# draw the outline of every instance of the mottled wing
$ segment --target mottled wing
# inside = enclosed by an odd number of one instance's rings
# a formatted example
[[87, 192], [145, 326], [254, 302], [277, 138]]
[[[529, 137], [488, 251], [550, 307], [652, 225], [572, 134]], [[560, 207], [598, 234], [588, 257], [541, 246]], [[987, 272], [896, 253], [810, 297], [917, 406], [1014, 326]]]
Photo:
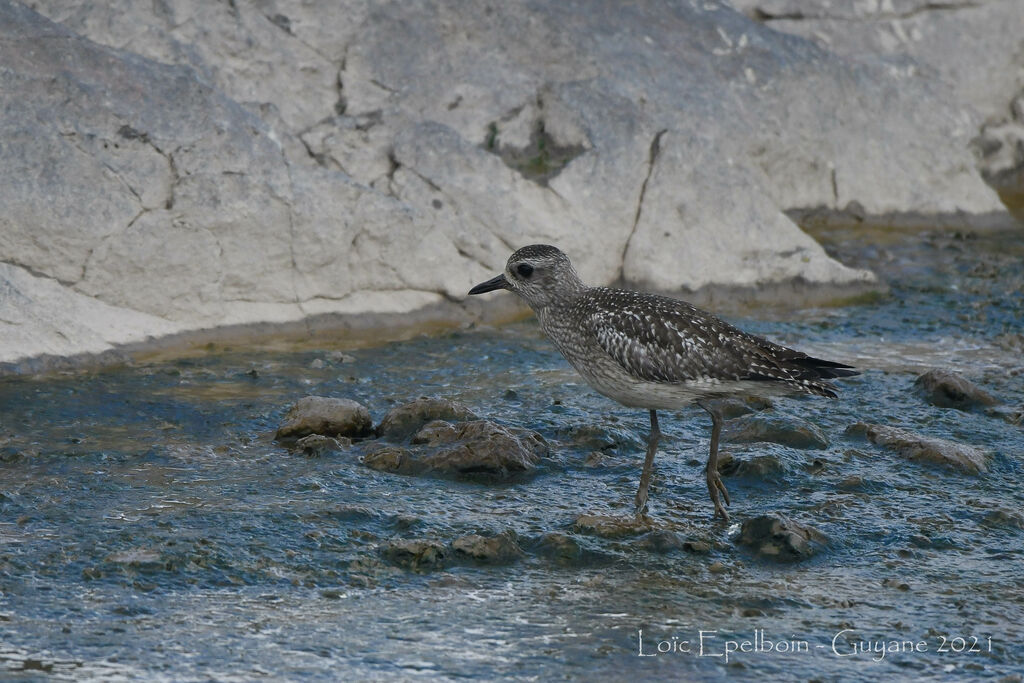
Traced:
[[595, 291], [587, 323], [602, 349], [634, 376], [647, 381], [668, 383], [687, 382], [771, 381], [784, 383], [795, 389], [826, 395], [834, 395], [829, 385], [820, 380], [853, 373], [840, 364], [819, 360], [744, 332], [684, 302], [664, 297], [616, 291], [614, 299], [606, 291]]
[[630, 292], [606, 290], [595, 292], [588, 323], [600, 346], [632, 375], [648, 381], [661, 382], [678, 382], [708, 380], [739, 380], [749, 373], [749, 363], [731, 342], [739, 330], [680, 301]]

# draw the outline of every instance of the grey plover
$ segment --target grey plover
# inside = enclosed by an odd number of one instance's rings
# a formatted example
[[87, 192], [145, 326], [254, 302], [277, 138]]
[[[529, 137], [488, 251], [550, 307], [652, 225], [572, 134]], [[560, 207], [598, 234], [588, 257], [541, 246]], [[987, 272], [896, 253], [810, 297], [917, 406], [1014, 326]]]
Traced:
[[584, 285], [564, 252], [550, 245], [530, 245], [513, 252], [503, 273], [470, 289], [470, 296], [505, 288], [520, 296], [534, 311], [545, 334], [592, 388], [626, 406], [650, 410], [650, 430], [645, 461], [635, 502], [637, 519], [645, 517], [654, 456], [660, 436], [656, 410], [677, 410], [694, 402], [710, 414], [713, 423], [705, 478], [715, 515], [729, 520], [718, 493], [730, 504], [728, 493], [718, 473], [718, 446], [723, 419], [714, 399], [737, 394], [788, 394], [801, 393], [836, 398], [835, 387], [828, 380], [859, 374], [851, 366], [816, 358], [745, 332], [684, 301], [653, 294]]

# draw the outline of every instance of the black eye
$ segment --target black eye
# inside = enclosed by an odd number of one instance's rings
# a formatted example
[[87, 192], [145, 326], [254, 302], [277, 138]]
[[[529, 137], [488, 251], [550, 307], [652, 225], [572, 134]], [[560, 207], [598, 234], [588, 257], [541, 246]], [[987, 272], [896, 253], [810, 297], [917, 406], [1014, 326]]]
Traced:
[[526, 263], [522, 263], [516, 266], [516, 272], [524, 278], [529, 278], [532, 274], [534, 270], [533, 266]]

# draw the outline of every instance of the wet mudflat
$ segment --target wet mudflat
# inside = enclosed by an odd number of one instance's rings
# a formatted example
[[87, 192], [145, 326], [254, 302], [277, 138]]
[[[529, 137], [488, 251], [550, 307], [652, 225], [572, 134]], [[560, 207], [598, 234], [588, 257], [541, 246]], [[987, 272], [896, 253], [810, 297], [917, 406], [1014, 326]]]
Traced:
[[[702, 410], [665, 414], [652, 494], [650, 528], [615, 524], [631, 512], [647, 427], [646, 414], [616, 405], [588, 389], [529, 322], [494, 330], [474, 330], [366, 349], [268, 352], [240, 349], [88, 373], [0, 380], [0, 678], [145, 678], [247, 680], [260, 677], [441, 678], [624, 679], [635, 675], [755, 679], [994, 678], [1024, 670], [1024, 265], [1024, 247], [1018, 234], [831, 232], [820, 237], [845, 262], [871, 267], [890, 284], [890, 293], [846, 306], [727, 316], [741, 326], [812, 353], [858, 365], [864, 374], [844, 382], [840, 400], [780, 399], [727, 425], [723, 477], [733, 498], [731, 524], [713, 522], [702, 471], [711, 425]], [[513, 434], [535, 431], [543, 440], [522, 469], [452, 471], [400, 466], [384, 449], [427, 458], [446, 430], [360, 438], [305, 450], [284, 448], [273, 439], [290, 406], [307, 394], [352, 399], [367, 407], [376, 426], [395, 408], [423, 396], [448, 399]], [[943, 401], [914, 381], [931, 368], [957, 373], [996, 401]], [[977, 449], [977, 468], [932, 456], [913, 437]], [[798, 553], [781, 529], [786, 523], [809, 531]], [[447, 418], [456, 429], [470, 418]]]

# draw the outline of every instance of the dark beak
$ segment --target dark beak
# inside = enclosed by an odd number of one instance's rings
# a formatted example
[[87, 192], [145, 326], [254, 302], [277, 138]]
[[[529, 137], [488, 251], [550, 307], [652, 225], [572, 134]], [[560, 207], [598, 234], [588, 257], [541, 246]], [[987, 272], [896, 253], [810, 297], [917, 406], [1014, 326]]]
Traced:
[[485, 282], [479, 284], [472, 288], [468, 293], [470, 295], [480, 294], [500, 289], [511, 289], [508, 282], [503, 274], [501, 274]]

